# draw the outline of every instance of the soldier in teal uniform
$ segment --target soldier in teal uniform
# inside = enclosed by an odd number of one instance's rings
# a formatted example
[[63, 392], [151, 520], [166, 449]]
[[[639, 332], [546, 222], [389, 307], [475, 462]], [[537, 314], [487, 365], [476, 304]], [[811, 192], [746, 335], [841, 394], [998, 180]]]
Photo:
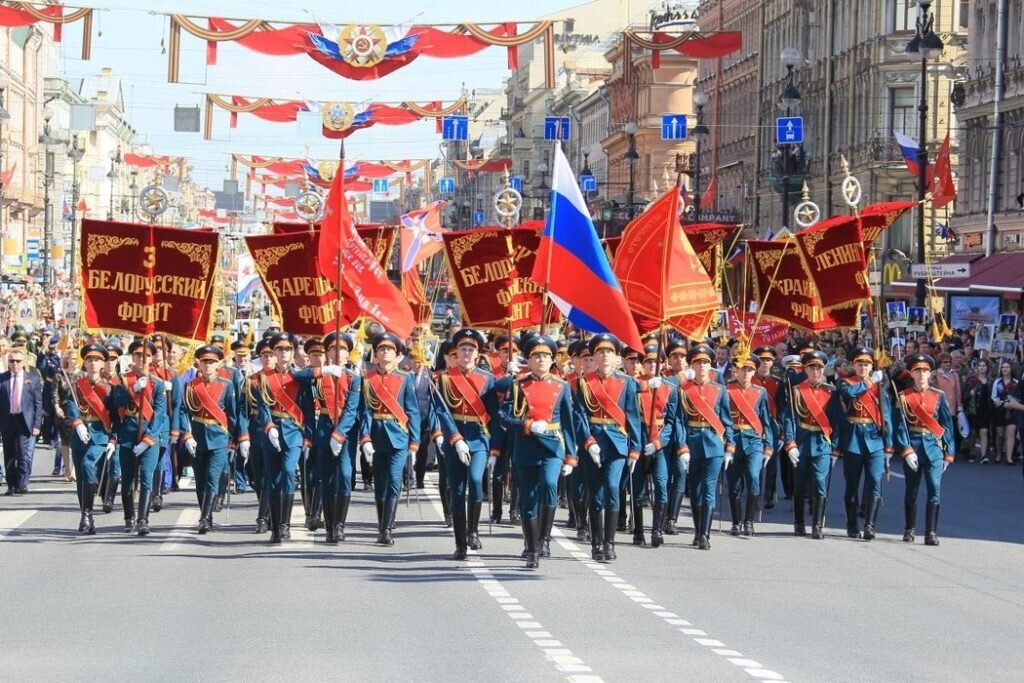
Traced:
[[838, 436], [836, 428], [844, 419], [838, 393], [833, 385], [824, 382], [824, 368], [829, 358], [821, 351], [808, 351], [801, 359], [806, 379], [792, 385], [792, 391], [783, 420], [785, 451], [795, 471], [794, 494], [794, 534], [802, 536], [806, 535], [805, 517], [806, 497], [810, 496], [812, 517], [812, 538], [823, 539], [823, 525], [829, 473], [838, 455]]
[[101, 344], [89, 343], [81, 348], [80, 353], [83, 363], [83, 371], [72, 378], [71, 388], [63, 409], [72, 427], [71, 452], [77, 476], [77, 490], [81, 513], [79, 532], [88, 535], [94, 535], [93, 501], [97, 493], [99, 480], [97, 466], [104, 457], [111, 458], [117, 445], [112, 439], [112, 419], [106, 403], [112, 388], [102, 377], [101, 373], [106, 357], [106, 350]]
[[777, 498], [776, 489], [780, 460], [788, 461], [782, 452], [782, 430], [780, 422], [779, 399], [780, 392], [785, 393], [782, 380], [773, 375], [776, 359], [775, 349], [770, 346], [763, 346], [754, 350], [754, 354], [759, 360], [758, 368], [751, 382], [764, 388], [767, 393], [768, 406], [771, 417], [772, 432], [775, 439], [772, 456], [766, 459], [763, 478], [762, 502], [764, 509], [770, 509], [774, 507]]
[[[99, 492], [102, 502], [102, 512], [107, 513], [112, 513], [118, 487], [121, 481], [120, 460], [116, 452], [105, 454], [98, 476], [100, 485]], [[122, 348], [113, 344], [106, 345], [107, 357], [102, 373], [102, 377], [112, 388], [122, 383], [120, 372], [120, 358], [123, 354]]]
[[[644, 486], [644, 468], [650, 472], [654, 490], [651, 535], [651, 545], [658, 548], [663, 542], [663, 525], [667, 505], [669, 501], [668, 490], [669, 472], [679, 458], [674, 449], [676, 444], [685, 443], [685, 438], [679, 418], [678, 391], [675, 384], [658, 375], [659, 360], [657, 343], [644, 346], [642, 360], [642, 374], [639, 384], [640, 415], [643, 431], [643, 457], [646, 462], [645, 468], [638, 467], [633, 476], [633, 497], [639, 496]], [[642, 506], [637, 506], [637, 518], [634, 522], [634, 544], [644, 546]]]
[[419, 447], [420, 414], [413, 376], [398, 369], [398, 356], [404, 349], [402, 342], [392, 333], [381, 333], [371, 340], [375, 365], [366, 374], [363, 381], [363, 412], [360, 423], [360, 448], [373, 468], [375, 501], [378, 521], [378, 544], [394, 545], [391, 528], [397, 510], [402, 484], [402, 476], [410, 453], [415, 454]]
[[[584, 469], [576, 466], [570, 475], [564, 478], [571, 510], [570, 517], [573, 523], [567, 527], [576, 529], [576, 541], [589, 544], [592, 540], [588, 519], [589, 500]], [[574, 371], [564, 377], [570, 386], [572, 400], [574, 407], [580, 399], [578, 392], [580, 379], [593, 370], [593, 359], [585, 340], [577, 340], [569, 344], [568, 348]], [[577, 432], [574, 439], [577, 446], [577, 459], [586, 456], [586, 452], [580, 452], [583, 444], [588, 436], [585, 432], [586, 426], [578, 420], [574, 420]]]
[[153, 496], [151, 503], [151, 511], [158, 512], [163, 508], [163, 491], [165, 484], [169, 488], [168, 476], [176, 466], [176, 459], [172, 458], [172, 451], [180, 436], [182, 419], [181, 406], [182, 388], [178, 380], [177, 372], [169, 364], [170, 340], [159, 334], [150, 336], [156, 350], [150, 368], [150, 373], [162, 380], [162, 387], [165, 394], [166, 413], [159, 429], [159, 454], [157, 467], [154, 476]]
[[452, 336], [457, 355], [457, 367], [448, 369], [439, 376], [437, 384], [439, 399], [435, 401], [436, 414], [445, 443], [444, 454], [449, 482], [456, 549], [452, 559], [463, 560], [467, 558], [467, 547], [477, 551], [482, 548], [478, 530], [483, 498], [483, 480], [490, 456], [496, 464], [497, 456], [491, 456], [491, 423], [497, 421], [497, 404], [494, 375], [476, 366], [486, 343], [483, 333], [470, 328], [462, 328]]
[[[300, 393], [300, 403], [304, 416], [304, 441], [299, 463], [299, 485], [305, 517], [305, 527], [310, 531], [314, 531], [325, 526], [323, 519], [323, 496], [321, 488], [319, 455], [320, 451], [314, 445], [314, 435], [318, 425], [321, 403], [317, 401], [317, 388], [315, 383]], [[326, 355], [323, 341], [318, 337], [308, 337], [303, 344], [303, 349], [306, 355], [308, 367], [318, 369], [325, 365]], [[335, 426], [326, 427], [326, 436], [323, 442], [323, 452], [329, 452], [329, 438]]]
[[[224, 468], [219, 477], [218, 486], [218, 491], [214, 505], [214, 511], [218, 513], [222, 510], [230, 484], [233, 461], [239, 455], [233, 444], [224, 463]], [[244, 376], [242, 372], [235, 367], [222, 364], [217, 368], [218, 376], [231, 382], [236, 396], [240, 396], [243, 390]], [[225, 335], [221, 333], [214, 333], [210, 339], [210, 344], [219, 347], [223, 354], [227, 355], [227, 343]], [[236, 410], [240, 408], [240, 401], [236, 406]]]
[[[156, 347], [151, 341], [139, 339], [129, 346], [133, 369], [123, 376], [123, 384], [114, 387], [108, 400], [112, 415], [113, 427], [119, 449], [118, 455], [122, 474], [122, 501], [124, 508], [125, 530], [130, 533], [134, 530], [140, 537], [150, 534], [148, 518], [159, 451], [159, 433], [166, 416], [166, 393], [161, 379], [148, 373]], [[137, 480], [139, 487], [138, 511], [137, 518], [133, 509], [133, 487]]]
[[874, 371], [874, 354], [872, 349], [863, 347], [854, 350], [852, 357], [854, 376], [839, 379], [836, 386], [843, 403], [846, 423], [841, 425], [839, 443], [846, 485], [844, 498], [848, 537], [857, 538], [861, 535], [858, 526], [858, 497], [862, 473], [865, 478], [866, 490], [864, 540], [874, 540], [877, 518], [881, 505], [881, 482], [884, 472], [886, 459], [893, 453], [893, 430], [890, 393], [886, 385], [887, 377], [879, 370]]
[[613, 334], [603, 333], [592, 336], [587, 345], [594, 360], [594, 371], [578, 379], [577, 418], [581, 423], [580, 433], [587, 435], [582, 447], [588, 456], [584, 461], [590, 503], [589, 507], [592, 555], [594, 561], [605, 562], [616, 560], [614, 539], [620, 504], [620, 482], [627, 459], [632, 473], [641, 451], [641, 433], [636, 380], [617, 370], [623, 345]]
[[914, 384], [900, 392], [899, 408], [905, 418], [898, 421], [894, 441], [894, 448], [903, 458], [904, 475], [906, 480], [905, 507], [905, 530], [903, 541], [912, 543], [915, 539], [918, 491], [923, 477], [927, 488], [925, 545], [938, 546], [937, 525], [940, 506], [940, 486], [942, 475], [954, 460], [953, 419], [944, 392], [929, 385], [931, 374], [935, 368], [934, 361], [930, 356], [919, 354], [908, 358], [906, 362]]
[[575, 425], [569, 386], [565, 381], [550, 374], [558, 344], [548, 337], [533, 336], [523, 340], [522, 346], [530, 373], [513, 380], [509, 399], [501, 406], [501, 418], [507, 429], [515, 433], [513, 463], [520, 488], [520, 510], [526, 549], [526, 568], [539, 568], [540, 548], [545, 538], [545, 524], [549, 528], [557, 507], [557, 485], [559, 474], [569, 477], [576, 465]]
[[[687, 473], [688, 461], [678, 454], [686, 450], [685, 431], [685, 420], [681, 417], [680, 424], [683, 428], [677, 440], [667, 444], [664, 452], [669, 455], [668, 472], [668, 504], [663, 523], [663, 530], [665, 535], [676, 535], [678, 521], [687, 486]], [[665, 348], [667, 362], [666, 381], [672, 384], [677, 394], [679, 389], [691, 380], [694, 372], [688, 367], [687, 358], [688, 349], [686, 341], [677, 337], [669, 338]]]
[[184, 418], [182, 425], [186, 430], [183, 436], [185, 447], [193, 459], [197, 497], [201, 511], [198, 532], [201, 536], [213, 529], [214, 502], [218, 493], [220, 475], [230, 451], [237, 447], [243, 457], [248, 457], [250, 446], [247, 419], [243, 411], [238, 411], [234, 385], [218, 373], [219, 364], [223, 361], [223, 351], [219, 346], [208, 345], [199, 348], [195, 355], [198, 371], [197, 376], [184, 386], [183, 396]]
[[[767, 391], [761, 386], [752, 382], [760, 362], [759, 357], [750, 355], [741, 347], [734, 360], [733, 379], [727, 384], [736, 446], [735, 452], [726, 468], [732, 524], [729, 534], [750, 536], [754, 534], [753, 520], [761, 495], [761, 476], [767, 460], [772, 457], [775, 438]], [[746, 500], [741, 513], [741, 494], [746, 490]], [[726, 453], [726, 463], [731, 459]]]
[[323, 341], [329, 366], [343, 368], [341, 374], [325, 373], [313, 386], [313, 395], [316, 403], [317, 417], [313, 431], [313, 448], [316, 452], [317, 472], [323, 503], [327, 544], [334, 545], [345, 539], [344, 530], [351, 498], [358, 432], [357, 420], [360, 414], [361, 378], [343, 366], [354, 345], [351, 335], [330, 333]]
[[[506, 432], [500, 420], [493, 420], [491, 427], [491, 448], [490, 457], [495, 458], [491, 467], [491, 486], [492, 522], [501, 523], [506, 483], [510, 483], [510, 522], [514, 525], [519, 521], [518, 494], [518, 486], [511, 475], [513, 470], [510, 462], [513, 449], [514, 433]], [[499, 406], [507, 397], [512, 382], [521, 369], [517, 357], [520, 351], [518, 338], [511, 338], [507, 335], [497, 336], [494, 342], [496, 353], [488, 358], [490, 370], [494, 377], [496, 385], [496, 399]]]
[[[270, 522], [270, 496], [266, 494], [265, 460], [267, 456], [266, 451], [270, 446], [259, 418], [260, 404], [259, 396], [260, 384], [260, 375], [256, 373], [247, 377], [243, 385], [242, 400], [240, 404], [240, 412], [245, 412], [250, 438], [250, 448], [248, 462], [251, 473], [250, 481], [256, 494], [258, 501], [255, 533], [267, 533]], [[277, 364], [269, 339], [262, 339], [256, 346], [256, 351], [262, 370], [273, 370]]]

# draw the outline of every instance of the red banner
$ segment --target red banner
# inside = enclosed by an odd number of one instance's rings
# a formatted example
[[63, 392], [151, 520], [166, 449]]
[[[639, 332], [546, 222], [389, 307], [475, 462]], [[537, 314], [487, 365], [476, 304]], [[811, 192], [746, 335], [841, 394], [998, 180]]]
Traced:
[[907, 201], [894, 201], [870, 205], [864, 208], [859, 217], [863, 242], [866, 249], [888, 228], [907, 211], [916, 206], [917, 202]]
[[214, 283], [218, 273], [220, 250], [218, 235], [212, 232], [83, 219], [82, 223], [81, 258], [86, 328], [149, 335], [158, 332], [181, 340], [200, 341], [208, 337], [215, 301]]
[[795, 234], [795, 238], [806, 271], [822, 308], [827, 311], [870, 299], [865, 250], [858, 221], [853, 216], [835, 216]]
[[718, 252], [718, 246], [725, 242], [727, 238], [740, 228], [733, 224], [705, 223], [698, 223], [684, 226], [683, 230], [697, 256], [712, 281], [716, 283], [721, 259]]
[[445, 256], [451, 276], [450, 281], [461, 303], [462, 318], [465, 324], [475, 327], [507, 329], [517, 329], [540, 324], [543, 305], [543, 289], [530, 278], [540, 240], [538, 233], [533, 229], [489, 227], [475, 230], [443, 233]]
[[[374, 224], [356, 225], [357, 232], [369, 249], [377, 258], [383, 268], [388, 269], [394, 250], [397, 234], [397, 227]], [[287, 234], [310, 231], [308, 223], [279, 222], [272, 223], [272, 234]], [[319, 232], [320, 224], [314, 224], [314, 230]]]
[[757, 326], [751, 336], [750, 332], [753, 328], [757, 317], [756, 313], [747, 312], [742, 317], [735, 307], [729, 309], [729, 326], [730, 336], [735, 339], [739, 339], [742, 334], [746, 334], [750, 339], [748, 345], [751, 349], [767, 345], [773, 345], [786, 339], [789, 331], [789, 324], [764, 317], [757, 322]]

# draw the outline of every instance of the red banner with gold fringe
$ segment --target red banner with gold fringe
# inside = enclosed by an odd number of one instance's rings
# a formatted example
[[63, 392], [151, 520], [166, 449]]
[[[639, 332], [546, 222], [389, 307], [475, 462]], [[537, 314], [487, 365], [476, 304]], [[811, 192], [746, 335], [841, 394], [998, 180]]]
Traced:
[[871, 296], [868, 282], [865, 250], [857, 218], [850, 216], [835, 216], [796, 233], [795, 237], [802, 261], [821, 307], [827, 311], [868, 300]]

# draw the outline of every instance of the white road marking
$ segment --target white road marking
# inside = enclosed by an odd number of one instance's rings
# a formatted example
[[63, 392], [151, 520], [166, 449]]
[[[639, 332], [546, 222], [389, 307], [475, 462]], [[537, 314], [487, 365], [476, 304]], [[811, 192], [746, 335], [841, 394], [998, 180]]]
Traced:
[[199, 538], [197, 531], [201, 512], [197, 506], [190, 506], [181, 511], [172, 526], [167, 532], [165, 539], [159, 548], [159, 552], [173, 552], [193, 543]]
[[0, 512], [0, 540], [5, 538], [23, 524], [37, 512], [34, 510], [6, 510]]

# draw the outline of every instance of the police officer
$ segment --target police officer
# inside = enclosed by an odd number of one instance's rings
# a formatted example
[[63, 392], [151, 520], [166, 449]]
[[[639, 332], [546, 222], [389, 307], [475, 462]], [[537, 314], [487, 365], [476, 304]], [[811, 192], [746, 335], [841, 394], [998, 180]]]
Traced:
[[864, 540], [874, 539], [881, 496], [880, 488], [886, 461], [893, 452], [892, 437], [891, 401], [885, 384], [886, 376], [879, 370], [874, 370], [874, 354], [871, 348], [862, 347], [854, 350], [852, 357], [854, 375], [837, 381], [837, 390], [843, 401], [845, 421], [840, 432], [839, 443], [846, 485], [844, 497], [848, 538], [858, 538], [860, 534], [858, 527], [858, 495], [862, 474], [865, 478], [866, 490]]
[[687, 353], [687, 361], [693, 371], [693, 379], [679, 387], [680, 414], [685, 423], [686, 446], [679, 453], [694, 485], [691, 505], [694, 515], [695, 536], [692, 544], [703, 550], [710, 550], [710, 533], [715, 499], [717, 479], [734, 458], [735, 446], [730, 405], [726, 387], [714, 381], [711, 375], [711, 366], [716, 354], [707, 344], [697, 344]]
[[812, 538], [823, 539], [822, 528], [830, 469], [838, 455], [838, 448], [836, 428], [844, 417], [834, 385], [824, 382], [824, 368], [828, 358], [822, 351], [806, 352], [801, 358], [806, 380], [794, 385], [784, 421], [785, 450], [795, 472], [794, 491], [794, 534], [802, 536], [806, 535], [805, 520], [805, 498], [810, 494], [812, 518]]
[[557, 483], [559, 475], [569, 476], [576, 465], [575, 428], [573, 410], [568, 383], [550, 373], [557, 345], [550, 337], [532, 336], [523, 341], [523, 351], [527, 358], [529, 373], [513, 381], [509, 399], [501, 406], [501, 418], [510, 432], [515, 432], [513, 463], [520, 488], [520, 510], [526, 549], [526, 568], [536, 569], [539, 565], [540, 550], [545, 538], [545, 524], [549, 529], [557, 506]]
[[940, 502], [940, 485], [942, 475], [954, 459], [953, 420], [944, 392], [929, 385], [931, 374], [935, 370], [934, 360], [928, 355], [918, 354], [907, 358], [907, 367], [913, 378], [913, 385], [900, 392], [899, 406], [906, 420], [899, 420], [893, 447], [902, 455], [906, 482], [905, 504], [905, 530], [903, 541], [912, 543], [915, 539], [918, 491], [923, 477], [927, 488], [925, 545], [939, 546], [937, 530]]
[[366, 374], [362, 385], [364, 402], [360, 426], [360, 449], [373, 468], [375, 501], [378, 521], [378, 544], [394, 545], [390, 527], [395, 518], [402, 485], [402, 476], [410, 453], [415, 454], [419, 447], [419, 407], [412, 376], [398, 369], [398, 357], [404, 348], [401, 341], [392, 333], [381, 333], [372, 338], [374, 365]]
[[[773, 420], [768, 405], [768, 393], [763, 387], [752, 382], [760, 362], [759, 357], [750, 355], [741, 347], [734, 359], [733, 379], [727, 384], [736, 443], [736, 449], [731, 464], [726, 468], [732, 524], [730, 534], [752, 536], [754, 532], [753, 519], [761, 494], [761, 482], [766, 461], [772, 457], [774, 446]], [[746, 502], [741, 514], [740, 495], [746, 490]]]
[[623, 345], [613, 334], [602, 333], [592, 336], [587, 345], [594, 360], [594, 370], [578, 380], [577, 416], [582, 426], [580, 431], [586, 435], [583, 447], [588, 457], [584, 462], [588, 492], [590, 496], [590, 517], [592, 557], [595, 561], [606, 562], [616, 560], [614, 539], [620, 503], [620, 486], [623, 469], [628, 459], [630, 472], [633, 472], [641, 450], [641, 433], [636, 380], [617, 370]]
[[483, 479], [489, 460], [493, 468], [498, 456], [490, 456], [490, 424], [497, 419], [498, 408], [493, 374], [476, 366], [477, 361], [486, 344], [483, 334], [471, 328], [462, 328], [453, 335], [452, 340], [457, 352], [457, 366], [442, 373], [438, 380], [437, 416], [445, 441], [444, 453], [449, 482], [456, 549], [452, 559], [463, 560], [467, 558], [467, 547], [476, 551], [482, 548], [478, 530], [483, 498]]
[[198, 532], [201, 536], [213, 529], [214, 502], [218, 493], [219, 481], [230, 449], [236, 446], [244, 458], [248, 456], [250, 446], [247, 419], [244, 411], [238, 411], [234, 385], [217, 372], [223, 357], [223, 351], [219, 346], [207, 345], [196, 350], [196, 362], [200, 371], [185, 387], [183, 393], [184, 418], [182, 425], [186, 430], [182, 437], [187, 451], [193, 457], [197, 497], [201, 511]]
[[89, 343], [81, 348], [80, 353], [83, 363], [83, 370], [73, 378], [63, 410], [72, 427], [71, 451], [77, 475], [77, 489], [81, 513], [79, 532], [88, 535], [95, 535], [93, 503], [98, 487], [97, 466], [103, 458], [111, 458], [116, 447], [111, 435], [113, 424], [107, 403], [112, 387], [101, 377], [101, 371], [106, 358], [106, 350], [101, 344]]
[[[135, 531], [139, 536], [149, 535], [148, 517], [156, 467], [159, 456], [159, 434], [166, 415], [166, 397], [162, 380], [148, 373], [156, 347], [150, 340], [138, 339], [131, 343], [129, 350], [132, 360], [132, 369], [123, 376], [123, 384], [114, 386], [108, 399], [112, 414], [114, 431], [119, 448], [118, 454], [122, 475], [122, 503], [124, 508], [125, 532]], [[133, 507], [133, 486], [136, 481], [139, 487], [138, 512], [136, 517]]]
[[318, 481], [322, 495], [326, 534], [325, 543], [333, 545], [345, 540], [344, 529], [351, 499], [358, 433], [357, 421], [360, 413], [361, 389], [361, 378], [343, 366], [354, 345], [351, 335], [331, 333], [323, 341], [330, 365], [344, 369], [340, 374], [326, 373], [313, 384], [313, 395], [316, 402], [317, 415], [312, 435]]
[[[642, 361], [642, 374], [639, 385], [640, 414], [643, 432], [643, 457], [646, 462], [646, 468], [651, 472], [654, 491], [654, 498], [652, 514], [651, 545], [658, 548], [663, 542], [663, 525], [668, 497], [669, 471], [679, 457], [672, 449], [677, 444], [686, 443], [679, 420], [678, 388], [658, 375], [659, 358], [657, 343], [644, 346]], [[637, 505], [637, 518], [634, 522], [634, 544], [644, 546], [642, 507]], [[634, 472], [633, 495], [637, 497], [644, 486], [643, 468], [637, 468], [640, 472]]]

